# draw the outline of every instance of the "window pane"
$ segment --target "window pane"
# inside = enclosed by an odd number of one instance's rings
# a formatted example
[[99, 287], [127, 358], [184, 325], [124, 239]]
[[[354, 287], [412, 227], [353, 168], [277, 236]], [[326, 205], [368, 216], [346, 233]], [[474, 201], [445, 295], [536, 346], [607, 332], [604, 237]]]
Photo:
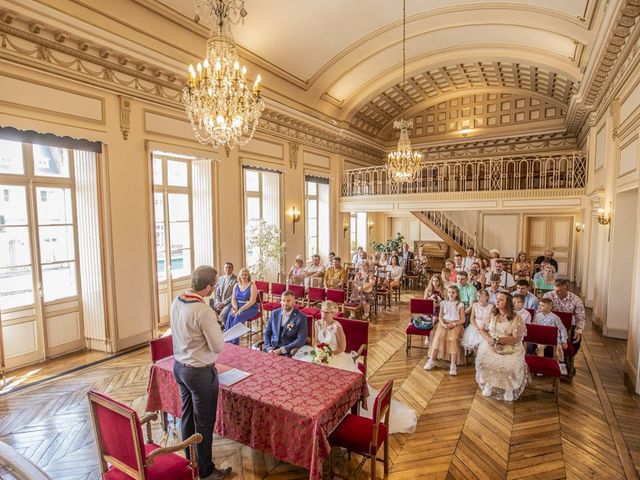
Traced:
[[176, 251], [172, 250], [171, 255], [171, 278], [173, 279], [181, 277], [188, 276], [191, 274], [191, 251], [188, 249]]
[[260, 183], [259, 178], [260, 172], [251, 170], [245, 169], [245, 191], [250, 192], [258, 192]]
[[307, 249], [307, 258], [309, 258], [313, 255], [317, 253], [317, 237], [310, 237], [308, 238]]
[[167, 162], [167, 179], [168, 185], [173, 186], [188, 186], [188, 166], [186, 162], [182, 162], [169, 160]]
[[186, 194], [168, 194], [169, 214], [169, 222], [182, 221], [189, 221], [189, 196]]
[[162, 193], [154, 193], [154, 218], [156, 222], [164, 222], [164, 198]]
[[157, 185], [161, 185], [162, 183], [162, 159], [155, 157], [153, 159], [153, 183]]
[[42, 265], [43, 287], [44, 301], [46, 302], [61, 298], [69, 297], [77, 295], [76, 275], [74, 262], [49, 265]]
[[25, 188], [20, 186], [0, 185], [0, 226], [5, 225], [27, 225], [27, 209]]
[[0, 173], [17, 174], [24, 174], [24, 166], [21, 142], [17, 142], [5, 140], [0, 140]]
[[35, 175], [41, 176], [58, 177], [62, 177], [69, 178], [70, 175], [68, 150], [62, 148], [43, 145], [33, 144], [34, 169]]
[[39, 224], [72, 224], [73, 220], [71, 204], [71, 190], [67, 188], [38, 187], [36, 190], [36, 198]]
[[316, 195], [317, 189], [317, 184], [314, 182], [306, 182], [307, 188], [307, 194], [310, 195]]
[[313, 238], [317, 236], [317, 223], [314, 221], [310, 221], [307, 223], [308, 229], [307, 233], [308, 239], [309, 239]]
[[156, 237], [156, 248], [157, 248], [159, 252], [160, 250], [164, 251], [165, 247], [165, 233], [164, 224], [162, 223], [156, 223], [155, 227]]
[[163, 252], [158, 251], [157, 256], [157, 278], [159, 282], [165, 281], [167, 278], [166, 266], [165, 257], [164, 258], [165, 253], [162, 251]]
[[317, 200], [308, 200], [307, 205], [307, 210], [306, 215], [307, 213], [308, 218], [315, 219], [317, 218]]
[[253, 220], [258, 220], [261, 218], [260, 205], [260, 199], [253, 197], [246, 197], [246, 211], [247, 223]]
[[29, 235], [27, 227], [0, 227], [0, 267], [8, 267], [20, 265], [27, 265], [31, 264], [30, 253]]
[[31, 305], [34, 303], [33, 284], [31, 267], [23, 267], [19, 268], [0, 269], [0, 307], [4, 310], [10, 309], [16, 307]]
[[46, 263], [75, 260], [74, 250], [73, 227], [69, 226], [48, 226], [39, 228], [41, 262]]
[[185, 222], [171, 222], [170, 225], [170, 233], [171, 251], [184, 249], [186, 248], [190, 248], [190, 240], [189, 223]]

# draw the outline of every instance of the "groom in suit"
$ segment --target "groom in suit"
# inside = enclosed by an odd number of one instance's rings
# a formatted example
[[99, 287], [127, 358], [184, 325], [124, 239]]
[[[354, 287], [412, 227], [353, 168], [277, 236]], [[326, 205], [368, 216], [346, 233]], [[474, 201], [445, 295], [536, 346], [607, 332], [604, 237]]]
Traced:
[[305, 315], [295, 308], [295, 294], [288, 290], [281, 295], [281, 308], [276, 310], [271, 313], [263, 334], [264, 340], [264, 350], [271, 354], [284, 355], [291, 355], [291, 350], [300, 348], [304, 345], [308, 336], [307, 319]]
[[231, 299], [234, 287], [237, 282], [237, 277], [233, 274], [234, 268], [233, 264], [230, 262], [226, 262], [224, 266], [224, 275], [220, 276], [216, 285], [214, 296], [210, 301], [210, 305], [219, 315], [223, 325], [226, 325], [227, 317], [232, 308]]

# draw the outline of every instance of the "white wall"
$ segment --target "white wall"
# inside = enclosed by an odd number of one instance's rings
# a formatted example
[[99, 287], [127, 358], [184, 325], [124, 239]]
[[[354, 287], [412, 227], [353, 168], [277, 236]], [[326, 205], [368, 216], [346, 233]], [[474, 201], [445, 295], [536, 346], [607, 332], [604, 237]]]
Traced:
[[441, 241], [443, 240], [428, 227], [416, 218], [412, 216], [408, 217], [402, 216], [389, 216], [387, 220], [389, 230], [388, 231], [389, 238], [394, 238], [398, 232], [402, 234], [413, 250], [414, 241]]
[[482, 246], [489, 250], [494, 248], [499, 250], [502, 256], [515, 257], [520, 248], [519, 244], [520, 216], [517, 214], [486, 214], [483, 216], [482, 237]]

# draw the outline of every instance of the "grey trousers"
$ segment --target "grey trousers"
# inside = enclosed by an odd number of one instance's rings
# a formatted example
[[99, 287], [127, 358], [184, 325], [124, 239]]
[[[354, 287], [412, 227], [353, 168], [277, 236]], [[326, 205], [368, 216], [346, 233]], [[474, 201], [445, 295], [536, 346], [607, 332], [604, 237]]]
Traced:
[[[183, 440], [197, 432], [201, 434], [203, 438], [202, 442], [196, 445], [197, 459], [199, 475], [202, 479], [211, 474], [215, 468], [212, 459], [212, 451], [213, 429], [215, 424], [219, 385], [217, 372], [215, 366], [201, 367], [196, 368], [187, 366], [176, 361], [174, 365], [174, 375], [180, 390], [182, 405], [181, 435]], [[189, 452], [187, 448], [185, 456], [189, 459]]]

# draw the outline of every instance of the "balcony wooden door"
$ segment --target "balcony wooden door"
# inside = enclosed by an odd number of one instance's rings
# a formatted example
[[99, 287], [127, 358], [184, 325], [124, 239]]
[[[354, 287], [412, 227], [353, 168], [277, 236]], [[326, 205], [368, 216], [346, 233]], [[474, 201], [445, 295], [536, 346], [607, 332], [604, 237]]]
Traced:
[[562, 278], [570, 278], [572, 269], [573, 220], [573, 216], [533, 216], [528, 218], [527, 223], [527, 231], [526, 235], [527, 243], [526, 251], [532, 259], [544, 254], [544, 251], [549, 249], [554, 251], [554, 258], [558, 263], [558, 275]]

